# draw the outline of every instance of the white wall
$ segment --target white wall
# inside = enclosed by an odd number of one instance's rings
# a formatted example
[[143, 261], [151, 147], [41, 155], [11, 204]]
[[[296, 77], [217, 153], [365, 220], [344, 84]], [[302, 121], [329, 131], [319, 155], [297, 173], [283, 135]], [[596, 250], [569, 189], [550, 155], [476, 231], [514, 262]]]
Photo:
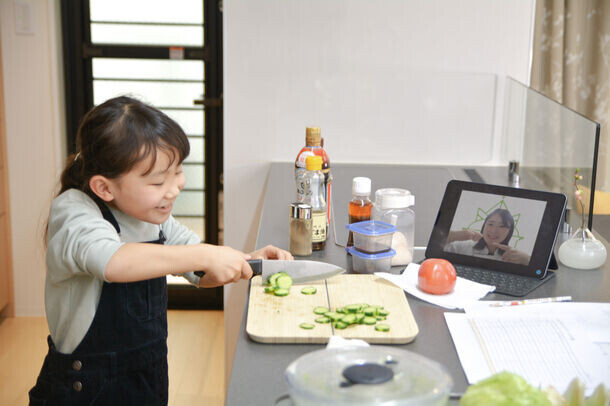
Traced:
[[[528, 84], [534, 0], [376, 0], [231, 0], [224, 2], [224, 137], [225, 243], [237, 248], [251, 250], [254, 246], [265, 182], [271, 161], [292, 161], [304, 143], [305, 125], [321, 125], [331, 162], [377, 162], [446, 164], [463, 162], [486, 164], [502, 161], [501, 119], [502, 105], [493, 103], [497, 96], [501, 101], [506, 74]], [[244, 303], [246, 284], [225, 288], [225, 317], [227, 364], [229, 371]]]
[[[44, 290], [45, 270], [42, 234], [48, 213], [48, 209], [65, 154], [64, 117], [62, 96], [63, 92], [60, 47], [59, 2], [51, 0], [17, 1], [0, 0], [0, 34], [2, 42], [2, 55], [7, 142], [10, 203], [12, 235], [15, 309], [15, 316], [44, 316]], [[21, 34], [16, 31], [15, 4], [30, 4], [32, 34]]]

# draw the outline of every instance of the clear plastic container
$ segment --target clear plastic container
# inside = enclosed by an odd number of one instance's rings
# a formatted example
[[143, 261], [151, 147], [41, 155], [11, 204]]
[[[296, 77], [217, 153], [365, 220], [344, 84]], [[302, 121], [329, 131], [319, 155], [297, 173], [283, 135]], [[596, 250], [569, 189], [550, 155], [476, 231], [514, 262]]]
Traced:
[[347, 224], [346, 228], [353, 232], [354, 240], [354, 247], [360, 251], [369, 254], [377, 253], [389, 250], [391, 247], [393, 233], [396, 231], [396, 227], [385, 222], [369, 220], [351, 224]]
[[[445, 406], [452, 386], [452, 379], [443, 366], [435, 361], [409, 351], [389, 346], [371, 346], [369, 347], [349, 347], [317, 350], [308, 353], [293, 361], [284, 372], [284, 377], [288, 386], [290, 397], [296, 406], [323, 406], [327, 405], [340, 406], [373, 406], [382, 405], [405, 406]], [[368, 368], [376, 373], [367, 376], [369, 382], [353, 382], [354, 375], [347, 368], [352, 370]]]
[[371, 220], [382, 221], [394, 225], [397, 229], [393, 236], [391, 247], [397, 252], [396, 256], [392, 259], [392, 265], [406, 265], [412, 262], [413, 257], [415, 214], [413, 208], [415, 201], [415, 196], [411, 194], [408, 190], [395, 188], [378, 189], [375, 193], [375, 200], [372, 211]]
[[[391, 259], [397, 253], [392, 249], [380, 253], [368, 254], [360, 251], [354, 247], [347, 247], [346, 249], [352, 256], [352, 267], [354, 272], [360, 273], [391, 272]], [[398, 274], [402, 269], [397, 268]]]

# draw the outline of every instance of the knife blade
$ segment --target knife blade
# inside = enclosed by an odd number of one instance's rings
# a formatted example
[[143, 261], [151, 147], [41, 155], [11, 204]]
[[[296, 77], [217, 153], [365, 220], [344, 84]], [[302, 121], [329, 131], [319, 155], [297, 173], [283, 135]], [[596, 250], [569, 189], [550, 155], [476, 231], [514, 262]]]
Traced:
[[272, 274], [279, 272], [286, 272], [292, 279], [294, 284], [299, 284], [326, 279], [338, 274], [345, 273], [344, 269], [332, 264], [317, 261], [301, 260], [258, 260], [262, 262], [262, 277], [263, 281], [267, 280]]
[[[255, 259], [247, 261], [253, 270], [253, 276], [262, 275], [263, 282], [273, 274], [282, 271], [290, 275], [294, 284], [304, 283], [326, 279], [345, 272], [346, 270], [335, 265], [322, 262], [305, 260], [267, 260]], [[194, 273], [200, 277], [204, 275], [204, 271], [197, 271]]]

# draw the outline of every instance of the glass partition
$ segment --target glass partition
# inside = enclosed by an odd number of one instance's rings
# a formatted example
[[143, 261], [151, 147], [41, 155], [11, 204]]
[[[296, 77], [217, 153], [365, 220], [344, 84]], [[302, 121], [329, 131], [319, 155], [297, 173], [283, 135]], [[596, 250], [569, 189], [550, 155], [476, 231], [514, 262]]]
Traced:
[[511, 78], [507, 78], [506, 83], [503, 126], [504, 154], [508, 161], [516, 161], [520, 162], [519, 175], [519, 187], [563, 193], [568, 197], [568, 223], [575, 229], [580, 226], [582, 210], [574, 194], [574, 173], [577, 168], [583, 179], [579, 181], [582, 191], [582, 198], [586, 224], [592, 229], [592, 217], [595, 183], [600, 127], [598, 123], [589, 119]]

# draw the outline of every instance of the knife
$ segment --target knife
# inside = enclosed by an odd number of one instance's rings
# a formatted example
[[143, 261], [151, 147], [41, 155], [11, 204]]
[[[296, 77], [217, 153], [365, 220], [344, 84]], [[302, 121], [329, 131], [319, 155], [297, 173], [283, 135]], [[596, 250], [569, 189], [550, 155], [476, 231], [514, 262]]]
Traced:
[[[286, 272], [292, 279], [294, 284], [304, 283], [326, 279], [338, 274], [344, 273], [346, 270], [335, 265], [322, 262], [305, 260], [268, 260], [254, 259], [247, 261], [253, 270], [253, 276], [262, 275], [263, 281], [267, 280], [273, 274], [279, 272]], [[196, 271], [195, 274], [201, 277], [205, 273], [202, 271]]]

